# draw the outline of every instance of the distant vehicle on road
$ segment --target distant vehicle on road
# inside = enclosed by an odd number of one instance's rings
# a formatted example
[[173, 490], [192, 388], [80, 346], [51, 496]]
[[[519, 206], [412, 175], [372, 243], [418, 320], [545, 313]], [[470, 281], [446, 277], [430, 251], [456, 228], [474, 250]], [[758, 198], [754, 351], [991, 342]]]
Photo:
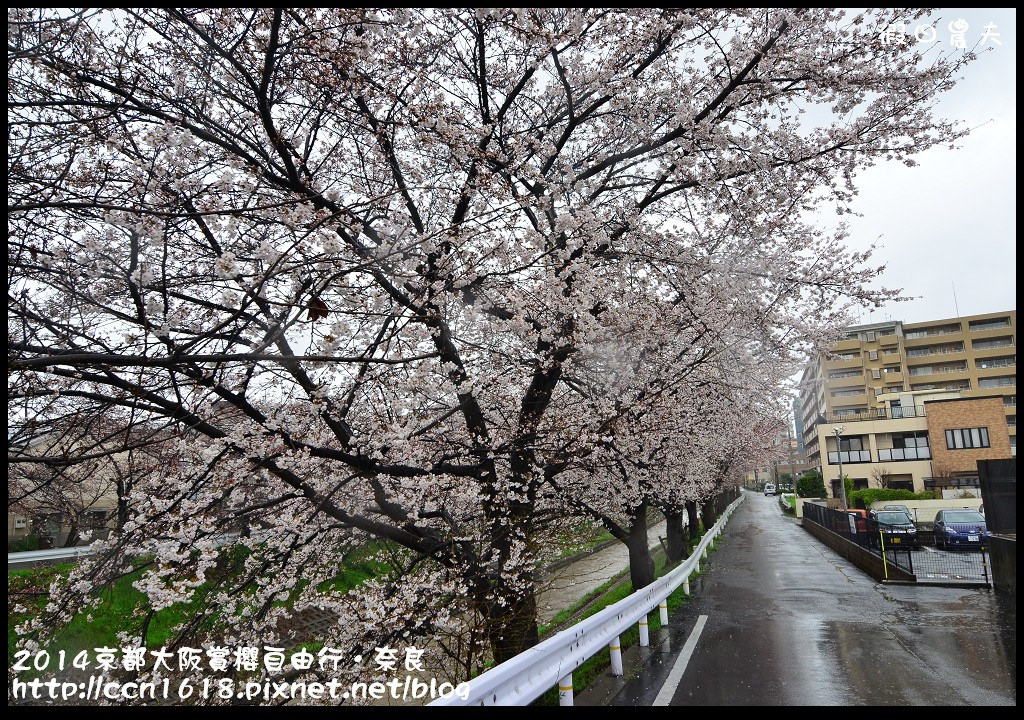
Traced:
[[874, 512], [874, 518], [878, 525], [879, 538], [873, 538], [874, 542], [882, 539], [887, 547], [894, 546], [910, 546], [915, 549], [919, 549], [918, 531], [913, 521], [908, 513], [901, 510], [883, 510]]
[[979, 511], [970, 509], [939, 510], [936, 515], [933, 528], [936, 546], [946, 549], [954, 546], [980, 547], [986, 544], [987, 534], [987, 527], [985, 518]]
[[776, 493], [776, 489], [774, 484], [769, 483], [764, 486], [764, 496], [773, 495], [773, 497]]

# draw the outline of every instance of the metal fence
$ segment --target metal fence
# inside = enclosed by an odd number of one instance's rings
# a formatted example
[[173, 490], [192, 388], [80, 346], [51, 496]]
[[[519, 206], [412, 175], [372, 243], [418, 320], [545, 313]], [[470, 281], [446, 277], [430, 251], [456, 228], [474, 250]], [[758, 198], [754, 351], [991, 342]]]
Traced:
[[984, 504], [987, 528], [991, 532], [1009, 534], [1016, 534], [1016, 459], [984, 460], [978, 462], [980, 491]]
[[955, 547], [937, 545], [930, 527], [915, 522], [917, 533], [897, 535], [891, 532], [880, 532], [880, 524], [870, 517], [849, 511], [845, 512], [814, 503], [804, 503], [803, 508], [804, 518], [881, 557], [884, 555], [885, 562], [898, 567], [914, 575], [919, 584], [940, 583], [991, 584], [988, 555], [983, 536], [977, 546]]

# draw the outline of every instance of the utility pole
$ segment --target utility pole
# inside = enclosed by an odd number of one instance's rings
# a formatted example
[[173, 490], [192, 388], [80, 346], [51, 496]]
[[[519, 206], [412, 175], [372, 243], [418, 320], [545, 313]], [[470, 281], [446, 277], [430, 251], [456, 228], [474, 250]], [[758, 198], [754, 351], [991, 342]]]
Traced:
[[845, 427], [838, 427], [833, 430], [836, 438], [837, 450], [837, 455], [839, 470], [839, 482], [841, 494], [842, 508], [844, 513], [848, 510], [841, 456], [841, 442], [840, 437]]
[[796, 496], [796, 488], [795, 465], [793, 457], [792, 439], [790, 437], [790, 429], [787, 424], [787, 443], [788, 449], [791, 479], [794, 496]]

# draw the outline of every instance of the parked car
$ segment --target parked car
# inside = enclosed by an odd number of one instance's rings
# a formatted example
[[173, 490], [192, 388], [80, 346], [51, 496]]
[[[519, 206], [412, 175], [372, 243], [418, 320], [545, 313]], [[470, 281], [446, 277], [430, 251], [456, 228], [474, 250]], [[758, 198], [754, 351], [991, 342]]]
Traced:
[[901, 510], [888, 510], [884, 509], [874, 512], [874, 518], [878, 525], [879, 537], [872, 538], [875, 543], [879, 540], [884, 541], [886, 547], [909, 546], [915, 549], [919, 549], [918, 531], [909, 513]]
[[869, 517], [875, 520], [877, 513], [884, 511], [901, 511], [906, 513], [912, 520], [915, 516], [913, 512], [910, 509], [903, 505], [886, 505], [879, 509], [871, 509], [869, 512]]
[[[863, 543], [869, 542], [867, 535], [869, 530], [868, 515], [868, 511], [863, 509], [848, 508], [846, 512], [847, 518], [840, 514], [834, 516], [836, 520], [836, 524], [833, 530], [838, 533], [843, 534], [854, 532], [860, 535], [864, 535]], [[853, 518], [852, 522], [849, 517]]]
[[986, 544], [988, 535], [985, 517], [978, 510], [968, 509], [939, 510], [936, 515], [933, 528], [936, 546], [946, 548], [957, 546], [980, 547]]
[[776, 489], [774, 484], [769, 483], [764, 486], [764, 496], [773, 495], [773, 497], [776, 493]]

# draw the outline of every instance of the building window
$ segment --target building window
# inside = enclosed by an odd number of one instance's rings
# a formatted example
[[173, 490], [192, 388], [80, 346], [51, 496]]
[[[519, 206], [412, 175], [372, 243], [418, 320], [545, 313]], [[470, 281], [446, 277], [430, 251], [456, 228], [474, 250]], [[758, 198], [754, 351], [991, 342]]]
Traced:
[[1012, 338], [1008, 337], [998, 338], [993, 339], [972, 341], [972, 346], [974, 350], [980, 350], [1012, 346], [1013, 344]]
[[884, 348], [881, 352], [885, 355], [897, 354], [899, 353], [899, 349], [897, 348]]
[[865, 394], [863, 389], [857, 389], [855, 390], [850, 390], [838, 391], [831, 393], [831, 396], [835, 398], [850, 397]]
[[933, 336], [942, 335], [954, 334], [962, 332], [962, 327], [959, 323], [940, 326], [936, 326], [905, 332], [905, 339], [915, 339]]
[[1008, 317], [994, 319], [973, 321], [972, 320], [969, 324], [971, 332], [975, 332], [1001, 328], [1008, 327], [1011, 325]]
[[978, 381], [979, 388], [990, 388], [1011, 386], [1015, 386], [1015, 376], [1007, 377], [983, 378]]
[[863, 490], [868, 489], [868, 480], [865, 478], [853, 478], [853, 490]]
[[998, 357], [982, 359], [977, 359], [975, 362], [977, 368], [982, 369], [1015, 366], [1015, 356], [1006, 356], [1004, 357]]
[[986, 427], [972, 428], [946, 430], [945, 433], [947, 449], [962, 449], [985, 448], [990, 447], [988, 431]]

